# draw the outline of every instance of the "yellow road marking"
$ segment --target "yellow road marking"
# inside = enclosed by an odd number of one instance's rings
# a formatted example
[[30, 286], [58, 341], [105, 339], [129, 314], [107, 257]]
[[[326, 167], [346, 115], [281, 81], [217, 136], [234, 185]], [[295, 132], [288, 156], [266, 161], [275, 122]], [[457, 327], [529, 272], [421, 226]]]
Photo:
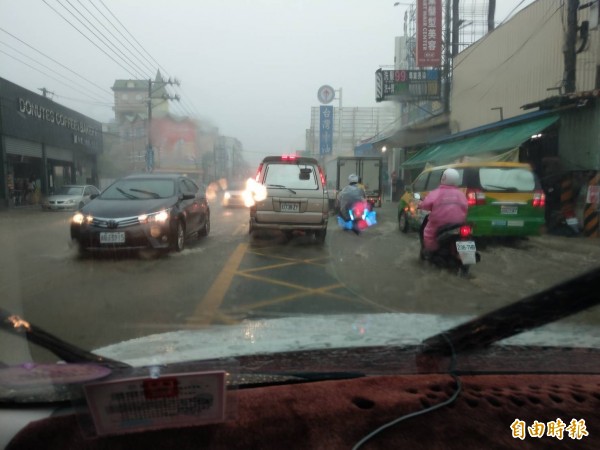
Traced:
[[329, 292], [327, 291], [345, 286], [341, 284], [333, 285], [315, 289], [310, 289], [300, 292], [293, 293], [288, 295], [270, 299], [248, 305], [243, 308], [244, 311], [248, 311], [266, 306], [270, 306], [281, 303], [307, 296], [311, 294], [319, 294], [350, 302], [355, 301], [353, 299]]
[[249, 244], [241, 243], [235, 250], [226, 263], [224, 267], [207, 292], [202, 300], [196, 308], [192, 316], [188, 318], [188, 323], [192, 323], [198, 325], [207, 325], [211, 323], [228, 290], [245, 253]]
[[275, 259], [279, 259], [296, 263], [303, 263], [317, 265], [322, 266], [326, 264], [316, 262], [323, 259], [329, 259], [331, 256], [323, 256], [314, 258], [306, 259], [301, 259], [270, 254], [261, 252], [252, 251], [247, 252], [255, 255], [267, 257]]
[[247, 269], [241, 272], [242, 273], [249, 273], [272, 269], [277, 268], [285, 267], [298, 264], [301, 262], [297, 261], [299, 262], [289, 262], [277, 264], [275, 264], [267, 266], [257, 267], [249, 269]]

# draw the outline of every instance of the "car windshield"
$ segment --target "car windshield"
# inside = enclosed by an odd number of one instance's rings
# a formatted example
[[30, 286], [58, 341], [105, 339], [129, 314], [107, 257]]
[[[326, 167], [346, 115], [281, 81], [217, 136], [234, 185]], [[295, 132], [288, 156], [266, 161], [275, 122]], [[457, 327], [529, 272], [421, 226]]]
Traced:
[[55, 191], [55, 195], [62, 195], [81, 196], [83, 193], [84, 187], [82, 186], [62, 186]]
[[268, 164], [264, 176], [264, 184], [268, 186], [279, 186], [292, 189], [297, 189], [314, 190], [318, 188], [318, 185], [314, 170], [311, 166], [306, 166], [291, 164], [279, 164]]
[[525, 192], [532, 191], [536, 188], [536, 183], [534, 174], [529, 170], [522, 169], [482, 168], [479, 171], [480, 182], [483, 189], [488, 190], [493, 190], [504, 191], [508, 190]]
[[172, 197], [175, 192], [175, 184], [173, 180], [151, 179], [137, 179], [133, 180], [121, 180], [111, 185], [101, 194], [100, 198], [104, 200], [117, 200], [143, 198], [165, 198]]
[[[420, 349], [431, 336], [441, 346], [454, 327], [521, 302], [520, 307], [460, 336], [478, 348], [463, 373], [500, 372], [502, 363], [490, 368], [480, 361], [502, 348], [600, 349], [600, 308], [592, 301], [548, 300], [569, 291], [576, 299], [598, 290], [575, 291], [559, 286], [600, 268], [600, 1], [544, 0], [173, 0], [169, 2], [124, 0], [0, 1], [0, 323], [22, 334], [0, 331], [0, 424], [3, 398], [14, 401], [21, 391], [3, 385], [2, 369], [94, 361], [112, 370], [126, 366], [190, 369], [183, 362], [258, 358], [249, 370], [281, 375], [282, 360], [296, 364], [289, 372], [374, 374], [397, 367], [396, 349]], [[318, 363], [303, 365], [305, 353], [338, 349], [355, 353], [343, 365], [321, 354]], [[548, 370], [576, 369], [574, 361], [554, 355], [542, 360]], [[352, 396], [358, 412], [377, 415], [363, 395]], [[545, 294], [550, 307], [529, 308], [526, 298]], [[360, 354], [380, 349], [376, 365]], [[496, 339], [478, 341], [479, 334], [494, 330]], [[445, 361], [429, 372], [443, 373], [451, 361]], [[413, 359], [401, 370], [417, 373]], [[22, 339], [33, 331], [39, 339]]]

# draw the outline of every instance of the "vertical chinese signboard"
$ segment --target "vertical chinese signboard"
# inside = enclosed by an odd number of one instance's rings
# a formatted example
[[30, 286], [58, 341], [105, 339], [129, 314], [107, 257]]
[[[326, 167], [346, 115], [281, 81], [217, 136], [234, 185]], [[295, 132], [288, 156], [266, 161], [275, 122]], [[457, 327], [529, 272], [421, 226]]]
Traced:
[[438, 67], [441, 65], [442, 25], [442, 4], [441, 0], [417, 0], [417, 30], [416, 63], [418, 67]]
[[333, 135], [333, 106], [328, 106], [320, 105], [320, 154], [323, 155], [332, 153]]

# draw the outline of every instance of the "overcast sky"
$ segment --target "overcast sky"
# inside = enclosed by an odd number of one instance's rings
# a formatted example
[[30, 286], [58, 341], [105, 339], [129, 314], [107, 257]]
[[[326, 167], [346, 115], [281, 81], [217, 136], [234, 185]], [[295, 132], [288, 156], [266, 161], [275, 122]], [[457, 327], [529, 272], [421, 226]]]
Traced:
[[[178, 114], [191, 114], [209, 121], [225, 135], [239, 138], [251, 161], [264, 154], [279, 154], [303, 148], [305, 131], [310, 125], [310, 107], [319, 105], [316, 94], [321, 85], [328, 84], [343, 91], [343, 106], [384, 107], [374, 101], [374, 72], [381, 66], [394, 65], [394, 36], [402, 34], [405, 5], [394, 6], [395, 0], [119, 0], [0, 0], [0, 76], [36, 92], [43, 87], [54, 93], [54, 100], [105, 123], [114, 117], [111, 87], [116, 79], [152, 78], [159, 66], [166, 75], [182, 80], [176, 92], [183, 100], [171, 109]], [[497, 0], [496, 22], [501, 22], [517, 5], [526, 6], [531, 0]], [[99, 39], [121, 42], [123, 54], [107, 56]], [[86, 16], [98, 29], [93, 28], [78, 12]], [[85, 28], [73, 14], [85, 23], [92, 31]], [[134, 49], [135, 58], [127, 49]], [[81, 30], [75, 30], [67, 20]]]

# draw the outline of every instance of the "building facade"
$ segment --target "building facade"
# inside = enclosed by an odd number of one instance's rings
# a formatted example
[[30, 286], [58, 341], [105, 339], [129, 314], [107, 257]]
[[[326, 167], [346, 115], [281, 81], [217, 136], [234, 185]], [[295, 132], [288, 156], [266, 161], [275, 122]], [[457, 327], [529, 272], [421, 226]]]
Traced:
[[102, 124], [82, 114], [56, 103], [50, 99], [23, 88], [7, 80], [0, 79], [0, 206], [7, 207], [40, 203], [42, 196], [53, 192], [56, 188], [65, 184], [98, 184], [98, 174], [97, 159], [102, 152], [103, 144]]
[[[333, 107], [333, 131], [332, 140], [333, 146], [331, 155], [326, 155], [329, 157], [354, 155], [354, 151], [357, 144], [366, 139], [379, 134], [394, 124], [397, 119], [396, 109], [391, 105], [387, 107], [342, 107], [340, 116], [340, 108]], [[306, 147], [307, 154], [319, 157], [320, 127], [320, 107], [311, 107], [311, 128], [307, 130]]]
[[[600, 122], [600, 30], [598, 24], [598, 2], [581, 3], [576, 1], [540, 0], [532, 3], [486, 36], [454, 57], [449, 126], [452, 134], [427, 145], [419, 154], [403, 165], [417, 171], [426, 164], [448, 163], [464, 157], [487, 157], [479, 152], [485, 149], [488, 157], [497, 157], [502, 154], [512, 154], [517, 161], [530, 163], [536, 172], [547, 195], [547, 225], [550, 230], [574, 229], [563, 225], [577, 223], [582, 233], [598, 236], [600, 179]], [[453, 148], [461, 149], [462, 154], [452, 153]], [[477, 147], [470, 145], [476, 141], [480, 143]]]

